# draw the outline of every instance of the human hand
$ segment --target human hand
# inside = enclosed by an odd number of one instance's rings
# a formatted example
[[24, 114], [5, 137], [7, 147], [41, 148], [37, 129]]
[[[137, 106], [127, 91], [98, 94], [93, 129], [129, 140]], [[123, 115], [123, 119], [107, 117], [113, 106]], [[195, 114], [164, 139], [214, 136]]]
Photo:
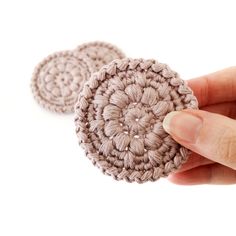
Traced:
[[179, 184], [231, 184], [236, 183], [236, 95], [236, 67], [232, 67], [214, 73], [209, 75], [194, 79], [188, 81], [188, 84], [194, 92], [195, 96], [198, 98], [200, 110], [186, 110], [178, 112], [170, 112], [165, 118], [163, 124], [164, 129], [180, 144], [193, 151], [188, 160], [177, 173], [170, 175], [168, 178], [171, 182]]

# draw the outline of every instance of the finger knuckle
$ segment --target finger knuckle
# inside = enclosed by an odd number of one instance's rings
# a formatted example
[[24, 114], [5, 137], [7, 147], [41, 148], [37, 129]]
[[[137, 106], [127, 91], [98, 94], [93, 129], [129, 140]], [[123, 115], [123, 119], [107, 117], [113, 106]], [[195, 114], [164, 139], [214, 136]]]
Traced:
[[220, 135], [217, 145], [217, 153], [220, 159], [224, 160], [231, 168], [236, 169], [236, 133], [231, 129], [225, 129], [222, 135]]

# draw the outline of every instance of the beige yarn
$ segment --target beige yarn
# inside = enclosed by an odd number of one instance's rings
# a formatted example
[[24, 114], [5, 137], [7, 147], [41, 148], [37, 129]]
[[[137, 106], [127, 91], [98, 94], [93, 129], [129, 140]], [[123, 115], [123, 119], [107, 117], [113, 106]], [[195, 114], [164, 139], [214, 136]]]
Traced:
[[35, 98], [42, 106], [52, 111], [60, 113], [68, 113], [73, 112], [75, 103], [77, 100], [78, 94], [85, 80], [89, 78], [94, 70], [93, 63], [89, 59], [84, 57], [80, 57], [77, 52], [67, 51], [52, 54], [42, 61], [35, 69], [32, 79], [31, 87]]
[[94, 72], [98, 71], [102, 66], [106, 65], [115, 59], [121, 59], [125, 57], [124, 53], [118, 48], [115, 46], [109, 43], [97, 41], [93, 42], [87, 43], [81, 45], [76, 49], [78, 52], [78, 53], [86, 55], [87, 57], [91, 59], [91, 60], [94, 64], [95, 70]]
[[105, 173], [112, 176], [117, 180], [125, 180], [129, 182], [135, 181], [141, 183], [148, 181], [154, 181], [178, 169], [187, 159], [189, 151], [174, 141], [164, 130], [162, 126], [162, 121], [167, 113], [174, 110], [191, 109], [197, 109], [198, 105], [197, 100], [191, 90], [179, 76], [166, 65], [153, 60], [133, 59], [125, 59], [121, 60], [116, 60], [104, 67], [97, 73], [93, 74], [82, 90], [75, 108], [76, 118], [75, 116], [76, 131], [80, 145], [84, 148], [89, 159]]

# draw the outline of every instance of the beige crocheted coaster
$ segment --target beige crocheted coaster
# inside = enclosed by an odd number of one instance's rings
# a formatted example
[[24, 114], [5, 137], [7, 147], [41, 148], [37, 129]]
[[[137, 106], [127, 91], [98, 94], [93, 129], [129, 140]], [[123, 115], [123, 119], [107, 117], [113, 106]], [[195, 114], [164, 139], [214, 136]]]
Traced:
[[77, 101], [78, 93], [84, 82], [86, 80], [90, 77], [94, 69], [93, 65], [88, 58], [80, 57], [77, 55], [78, 53], [70, 51], [65, 51], [52, 54], [42, 61], [35, 69], [32, 79], [31, 87], [35, 98], [42, 106], [52, 111], [60, 113], [66, 113], [73, 112], [75, 103]]
[[124, 53], [119, 49], [115, 46], [111, 44], [104, 42], [95, 41], [95, 42], [86, 43], [81, 45], [76, 49], [79, 53], [84, 54], [92, 60], [96, 69], [94, 72], [99, 70], [102, 66], [106, 65], [115, 59], [121, 59], [125, 57]]
[[183, 162], [185, 162], [189, 153], [188, 150], [176, 143], [164, 130], [162, 126], [163, 119], [167, 113], [176, 110], [181, 110], [186, 108], [193, 109], [197, 109], [198, 105], [197, 100], [191, 90], [179, 76], [166, 65], [153, 60], [133, 59], [125, 59], [121, 60], [116, 60], [104, 67], [97, 73], [93, 74], [82, 90], [75, 108], [76, 118], [75, 116], [76, 131], [80, 144], [84, 148], [89, 159], [105, 173], [112, 176], [119, 181], [123, 179], [129, 182], [135, 181], [141, 183], [147, 181], [154, 181], [161, 177], [166, 176], [180, 167]]

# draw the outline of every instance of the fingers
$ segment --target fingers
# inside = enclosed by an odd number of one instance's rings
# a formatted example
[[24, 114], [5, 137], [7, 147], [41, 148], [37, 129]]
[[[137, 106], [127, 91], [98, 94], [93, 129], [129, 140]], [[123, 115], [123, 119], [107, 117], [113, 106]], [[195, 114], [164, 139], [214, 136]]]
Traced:
[[166, 131], [171, 134], [174, 139], [179, 143], [193, 151], [215, 162], [217, 162], [232, 168], [232, 169], [236, 169], [236, 121], [227, 117], [221, 115], [199, 110], [186, 110], [184, 111], [177, 111], [169, 113], [164, 119], [163, 126]]
[[198, 99], [199, 105], [200, 107], [204, 106], [218, 103], [223, 102], [235, 101], [236, 99], [236, 67], [231, 67], [226, 69], [225, 69], [208, 75], [193, 79], [189, 80], [188, 84], [194, 92], [195, 95]]
[[202, 166], [183, 172], [174, 174], [168, 177], [169, 178], [167, 179], [176, 184], [186, 185], [207, 184], [235, 184], [236, 182], [236, 171], [230, 168], [223, 166], [219, 164], [211, 164], [209, 165]]
[[234, 119], [236, 118], [236, 102], [227, 102], [223, 103], [215, 104], [203, 107], [201, 109], [206, 111], [223, 115], [231, 118]]
[[179, 170], [178, 169], [176, 173], [181, 172], [195, 168], [199, 166], [206, 165], [214, 163], [214, 162], [208, 159], [203, 157], [200, 155], [196, 153], [192, 153], [189, 158], [187, 162], [183, 164]]

